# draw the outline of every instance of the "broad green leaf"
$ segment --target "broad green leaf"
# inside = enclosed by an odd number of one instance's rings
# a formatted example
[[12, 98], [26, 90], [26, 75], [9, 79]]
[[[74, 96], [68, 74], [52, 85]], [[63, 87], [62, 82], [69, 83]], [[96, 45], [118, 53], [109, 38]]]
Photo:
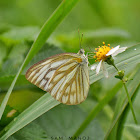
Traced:
[[38, 123], [32, 122], [31, 124], [24, 128], [14, 135], [8, 138], [7, 140], [13, 140], [11, 139], [18, 140], [37, 140], [35, 139], [40, 140], [52, 140], [50, 139], [49, 139], [46, 133], [46, 132]]
[[130, 124], [125, 124], [124, 128], [125, 127], [128, 128], [132, 131], [135, 131], [135, 135], [138, 137], [136, 138], [140, 137], [140, 125]]
[[26, 53], [28, 49], [28, 45], [25, 43], [21, 43], [16, 45], [15, 46], [10, 48], [10, 49], [7, 50], [8, 52], [5, 57], [2, 67], [0, 74], [0, 76], [4, 76], [15, 75], [17, 72], [24, 59]]
[[16, 109], [9, 105], [7, 105], [2, 118], [0, 122], [0, 126], [4, 128], [5, 126], [11, 122], [14, 118], [20, 114], [20, 112]]
[[6, 44], [4, 45], [10, 46], [21, 43], [21, 42], [26, 41], [32, 41], [36, 38], [38, 33], [39, 33], [39, 29], [38, 27], [28, 26], [30, 27], [26, 26], [28, 27], [15, 27], [12, 29], [8, 31], [3, 33], [3, 34], [0, 35], [0, 40]]
[[[35, 137], [32, 135], [38, 135], [38, 131], [37, 133], [39, 127], [44, 130], [46, 136], [51, 139], [58, 137], [63, 137], [63, 139], [69, 139], [77, 128], [85, 118], [86, 117], [86, 113], [79, 108], [79, 106], [67, 106], [62, 104], [54, 108], [48, 112], [44, 114], [38, 118], [32, 123], [28, 125], [21, 130], [14, 134], [13, 137], [17, 138], [17, 135], [21, 140], [24, 136], [24, 139], [32, 139]], [[84, 137], [92, 139], [97, 139], [102, 140], [104, 136], [104, 134], [100, 126], [100, 124], [98, 120], [93, 120], [89, 126], [80, 137], [83, 139]], [[37, 128], [35, 129], [32, 127], [36, 127], [34, 126], [37, 125]], [[74, 118], [73, 120], [73, 116], [74, 114]], [[27, 129], [29, 133], [27, 133]], [[33, 130], [33, 131], [30, 130], [34, 129]], [[10, 136], [9, 140], [11, 138]]]
[[33, 44], [30, 50], [21, 66], [19, 70], [10, 87], [8, 90], [8, 91], [0, 107], [0, 120], [1, 118], [3, 113], [6, 106], [6, 105], [11, 93], [18, 78], [18, 77], [27, 64], [28, 64], [33, 57], [45, 43], [46, 41], [54, 30], [61, 22], [67, 14], [68, 14], [78, 1], [79, 0], [74, 0], [68, 1], [70, 0], [64, 0], [66, 1], [62, 1], [62, 2], [54, 12], [50, 18], [46, 22], [43, 26], [37, 38]]

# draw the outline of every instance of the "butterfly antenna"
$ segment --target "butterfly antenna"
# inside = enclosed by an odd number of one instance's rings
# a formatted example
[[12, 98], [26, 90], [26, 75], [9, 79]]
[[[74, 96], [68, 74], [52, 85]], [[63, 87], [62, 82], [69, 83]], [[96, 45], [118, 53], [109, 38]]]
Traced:
[[81, 37], [80, 44], [80, 49], [81, 47], [83, 35], [83, 32]]
[[80, 32], [78, 28], [78, 32], [79, 42], [79, 46], [81, 50], [81, 48], [80, 37]]
[[80, 36], [80, 32], [78, 28], [78, 30], [79, 42], [80, 49], [81, 49], [81, 45], [83, 36], [83, 32], [81, 38]]

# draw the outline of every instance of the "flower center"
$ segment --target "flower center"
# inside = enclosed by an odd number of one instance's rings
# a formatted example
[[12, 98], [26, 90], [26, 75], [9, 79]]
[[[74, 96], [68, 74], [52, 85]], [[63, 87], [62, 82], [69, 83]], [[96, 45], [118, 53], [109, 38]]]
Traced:
[[108, 56], [105, 55], [111, 50], [110, 45], [109, 43], [107, 47], [105, 44], [105, 42], [103, 42], [103, 46], [100, 47], [100, 45], [97, 49], [96, 47], [95, 50], [96, 52], [93, 53], [97, 54], [93, 57], [97, 59], [94, 61], [101, 61], [101, 60], [105, 61], [106, 60]]

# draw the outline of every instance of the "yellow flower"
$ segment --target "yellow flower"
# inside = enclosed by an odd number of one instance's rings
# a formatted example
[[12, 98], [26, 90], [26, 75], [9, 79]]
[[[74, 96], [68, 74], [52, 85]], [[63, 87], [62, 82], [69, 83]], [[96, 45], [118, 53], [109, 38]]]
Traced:
[[96, 52], [93, 53], [97, 54], [93, 57], [97, 59], [95, 60], [100, 62], [101, 60], [105, 61], [108, 56], [105, 55], [112, 49], [109, 47], [110, 45], [109, 43], [107, 47], [103, 41], [103, 45], [105, 46], [101, 46], [100, 48], [100, 46], [97, 48], [95, 48]]
[[91, 70], [95, 70], [96, 68], [96, 74], [99, 74], [100, 69], [102, 69], [105, 76], [106, 77], [108, 77], [108, 73], [105, 66], [104, 61], [107, 62], [109, 61], [107, 60], [115, 57], [113, 56], [115, 56], [120, 53], [121, 53], [126, 50], [127, 47], [124, 47], [120, 48], [120, 45], [117, 46], [113, 48], [114, 47], [110, 48], [110, 44], [109, 43], [107, 47], [103, 41], [103, 46], [96, 48], [94, 49], [96, 50], [94, 58], [96, 58], [95, 62], [96, 60], [96, 62], [99, 61], [99, 62], [98, 66], [97, 64], [93, 64], [91, 67]]

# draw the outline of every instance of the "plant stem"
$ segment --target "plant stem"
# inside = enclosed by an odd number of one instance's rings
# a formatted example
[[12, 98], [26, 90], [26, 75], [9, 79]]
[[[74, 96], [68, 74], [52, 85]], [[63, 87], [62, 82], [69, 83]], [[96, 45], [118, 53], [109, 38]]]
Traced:
[[112, 64], [117, 71], [119, 71], [119, 70], [114, 63]]
[[124, 83], [122, 79], [122, 81], [127, 95], [128, 100], [132, 113], [135, 123], [136, 124], [138, 124], [135, 114], [133, 108], [130, 96], [129, 95], [128, 90], [126, 86], [125, 81]]
[[[126, 83], [125, 76], [124, 78], [124, 74], [123, 72], [123, 76], [121, 76], [119, 75], [121, 80], [125, 89], [127, 96], [130, 107], [130, 108], [132, 112], [133, 117], [136, 125], [137, 124], [138, 124], [134, 111], [132, 104], [131, 99], [129, 95], [128, 90], [125, 83]], [[115, 65], [113, 62], [112, 64], [114, 67], [118, 72], [118, 74], [119, 74], [119, 70]]]

